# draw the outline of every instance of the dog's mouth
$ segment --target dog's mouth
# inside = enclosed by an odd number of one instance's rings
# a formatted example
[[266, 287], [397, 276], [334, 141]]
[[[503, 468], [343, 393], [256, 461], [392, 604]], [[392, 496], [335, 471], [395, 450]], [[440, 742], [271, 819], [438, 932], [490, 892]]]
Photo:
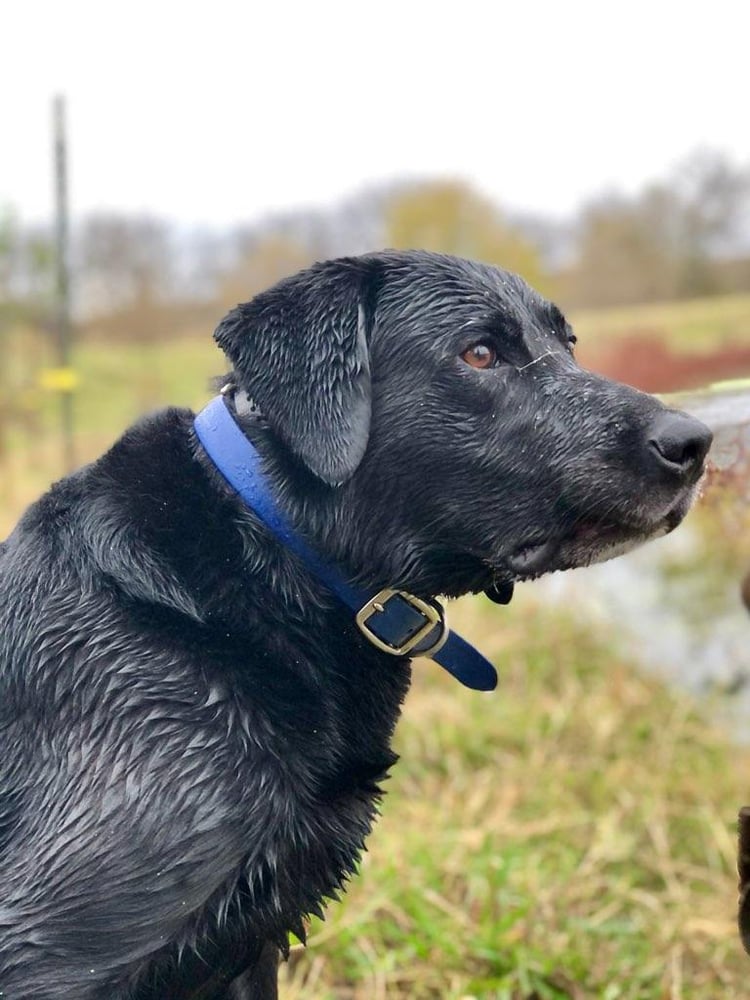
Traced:
[[667, 512], [655, 518], [646, 516], [604, 520], [582, 517], [576, 520], [573, 525], [556, 533], [543, 536], [530, 536], [502, 559], [504, 575], [516, 581], [530, 580], [553, 571], [570, 569], [608, 560], [623, 554], [646, 542], [670, 533], [683, 520], [698, 493], [698, 486], [684, 492]]
[[548, 572], [579, 567], [606, 560], [625, 553], [646, 541], [672, 530], [666, 527], [661, 530], [647, 532], [626, 530], [622, 526], [587, 523], [582, 523], [573, 531], [560, 537], [551, 537], [539, 542], [528, 542], [521, 545], [508, 556], [505, 561], [507, 567], [517, 581], [534, 579]]

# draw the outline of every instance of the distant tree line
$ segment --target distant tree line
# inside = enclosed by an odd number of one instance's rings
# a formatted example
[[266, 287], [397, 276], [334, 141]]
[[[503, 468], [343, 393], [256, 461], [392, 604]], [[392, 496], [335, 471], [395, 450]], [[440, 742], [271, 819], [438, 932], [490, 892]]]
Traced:
[[575, 254], [569, 276], [571, 284], [567, 292], [575, 302], [587, 305], [615, 305], [708, 295], [737, 290], [750, 290], [750, 170], [734, 168], [725, 158], [714, 153], [702, 152], [693, 155], [665, 180], [652, 183], [630, 199], [616, 194], [600, 197], [584, 207], [576, 224]]
[[[159, 218], [103, 213], [85, 218], [75, 227], [73, 257], [76, 311], [80, 325], [114, 337], [160, 337], [213, 320], [230, 306], [317, 259], [385, 247], [421, 247], [485, 260], [518, 272], [566, 306], [609, 306], [750, 290], [750, 168], [736, 166], [721, 154], [703, 150], [692, 155], [668, 176], [632, 195], [604, 194], [585, 204], [571, 220], [513, 215], [460, 180], [429, 180], [372, 189], [328, 212], [297, 212], [221, 231], [179, 227]], [[34, 324], [44, 321], [52, 290], [51, 232], [43, 227], [26, 227], [8, 211], [0, 214], [0, 326], [22, 318]]]

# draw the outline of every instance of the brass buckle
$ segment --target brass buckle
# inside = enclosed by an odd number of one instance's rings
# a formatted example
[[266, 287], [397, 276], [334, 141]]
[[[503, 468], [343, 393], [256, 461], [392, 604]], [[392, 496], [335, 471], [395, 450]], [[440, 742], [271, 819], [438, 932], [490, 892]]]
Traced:
[[[436, 641], [429, 647], [416, 653], [416, 656], [432, 657], [444, 644], [448, 636], [448, 629], [445, 617], [445, 610], [440, 606], [436, 607], [406, 592], [387, 588], [378, 593], [360, 609], [355, 618], [358, 627], [369, 641], [381, 651], [398, 656], [402, 656], [412, 651], [437, 625], [441, 625], [441, 631]], [[392, 646], [375, 634], [368, 625], [369, 619], [375, 614], [383, 612], [388, 601], [398, 595], [427, 619], [425, 624], [399, 647]]]

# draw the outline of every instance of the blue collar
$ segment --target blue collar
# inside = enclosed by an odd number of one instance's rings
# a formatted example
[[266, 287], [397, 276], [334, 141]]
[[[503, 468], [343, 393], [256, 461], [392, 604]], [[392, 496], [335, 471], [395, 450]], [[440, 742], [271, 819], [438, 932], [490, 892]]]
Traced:
[[272, 532], [305, 563], [338, 598], [354, 612], [357, 625], [365, 637], [384, 653], [402, 657], [425, 656], [435, 660], [464, 685], [477, 690], [493, 690], [497, 683], [497, 674], [492, 664], [467, 642], [447, 628], [443, 607], [436, 602], [424, 601], [403, 591], [388, 589], [377, 592], [352, 585], [337, 569], [324, 561], [296, 534], [276, 504], [263, 474], [259, 454], [238, 426], [221, 396], [217, 396], [196, 417], [194, 427], [203, 448], [226, 480]]

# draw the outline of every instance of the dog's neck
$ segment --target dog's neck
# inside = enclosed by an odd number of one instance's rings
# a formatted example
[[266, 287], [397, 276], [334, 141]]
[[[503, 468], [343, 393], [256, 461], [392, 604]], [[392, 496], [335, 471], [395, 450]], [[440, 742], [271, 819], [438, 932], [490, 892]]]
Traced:
[[304, 564], [355, 616], [360, 631], [380, 652], [399, 657], [425, 656], [435, 660], [466, 686], [482, 690], [494, 689], [497, 680], [494, 668], [480, 653], [447, 628], [442, 607], [435, 602], [421, 600], [406, 592], [390, 588], [362, 588], [355, 585], [335, 566], [325, 561], [294, 530], [277, 503], [262, 471], [260, 456], [233, 418], [224, 397], [218, 396], [196, 417], [195, 430], [206, 453], [225, 479], [285, 547], [295, 553]]

